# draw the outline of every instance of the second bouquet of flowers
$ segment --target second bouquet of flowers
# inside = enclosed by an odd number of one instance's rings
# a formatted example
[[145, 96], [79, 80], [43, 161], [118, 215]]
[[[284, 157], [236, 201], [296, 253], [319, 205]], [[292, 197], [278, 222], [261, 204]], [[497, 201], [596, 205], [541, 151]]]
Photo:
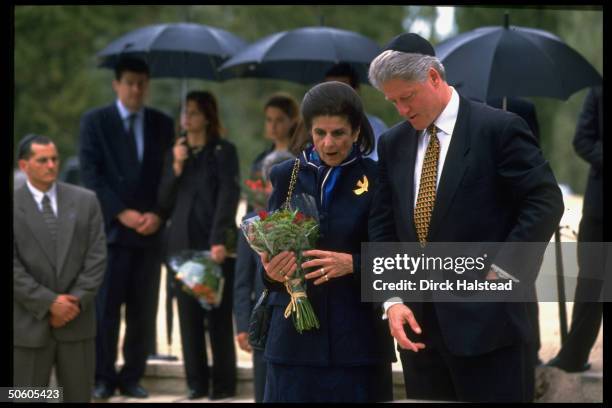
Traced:
[[271, 258], [284, 251], [290, 251], [296, 254], [297, 270], [291, 278], [285, 282], [285, 287], [291, 299], [285, 311], [285, 318], [291, 316], [294, 326], [299, 333], [315, 328], [319, 328], [319, 322], [306, 293], [305, 274], [300, 265], [304, 262], [302, 251], [314, 248], [318, 237], [319, 229], [317, 208], [314, 197], [303, 194], [293, 197], [292, 204], [273, 212], [260, 211], [259, 215], [245, 220], [241, 225], [242, 230], [251, 247], [258, 253], [267, 252]]
[[176, 279], [180, 282], [183, 290], [193, 296], [205, 310], [210, 310], [217, 307], [221, 304], [224, 283], [224, 279], [221, 267], [212, 260], [210, 256], [210, 251], [192, 250], [185, 250], [169, 256], [167, 262]]

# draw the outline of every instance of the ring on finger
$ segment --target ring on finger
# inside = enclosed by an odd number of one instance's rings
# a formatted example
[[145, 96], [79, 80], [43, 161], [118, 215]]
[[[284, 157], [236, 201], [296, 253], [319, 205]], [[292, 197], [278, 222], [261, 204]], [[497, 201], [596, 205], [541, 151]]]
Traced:
[[324, 276], [326, 274], [323, 266], [321, 269], [321, 276]]
[[326, 283], [328, 280], [329, 282], [329, 276], [326, 274], [324, 275]]

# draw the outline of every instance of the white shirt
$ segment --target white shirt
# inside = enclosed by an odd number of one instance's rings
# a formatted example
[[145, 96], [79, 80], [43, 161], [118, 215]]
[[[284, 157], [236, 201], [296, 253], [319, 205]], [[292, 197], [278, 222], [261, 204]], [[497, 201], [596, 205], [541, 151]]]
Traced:
[[[434, 122], [438, 128], [437, 135], [440, 145], [440, 153], [438, 163], [438, 167], [436, 185], [437, 190], [443, 169], [444, 164], [454, 129], [457, 119], [459, 107], [459, 96], [455, 89], [451, 87], [452, 90], [451, 99], [442, 112]], [[420, 180], [425, 153], [430, 139], [430, 135], [428, 131], [424, 129], [419, 136], [415, 166], [414, 183], [414, 204], [415, 208], [418, 195]], [[398, 297], [393, 297], [383, 303], [384, 312], [383, 319], [387, 318], [386, 311], [393, 305], [399, 303], [403, 303], [402, 299]], [[518, 282], [516, 278], [494, 264], [490, 267], [501, 277], [508, 278]]]
[[[453, 131], [456, 123], [459, 106], [459, 97], [456, 91], [451, 86], [452, 92], [451, 99], [445, 108], [433, 123], [438, 127], [437, 135], [440, 145], [440, 149], [437, 172], [436, 189], [438, 188], [443, 168], [444, 163], [449, 147]], [[417, 155], [416, 158], [414, 176], [414, 205], [416, 208], [416, 203], [418, 195], [423, 164], [426, 150], [430, 140], [430, 134], [427, 130], [423, 130], [418, 137]]]
[[[458, 94], [454, 88], [450, 87], [452, 91], [451, 97], [449, 102], [439, 116], [432, 122], [438, 127], [437, 135], [440, 145], [436, 185], [436, 191], [438, 187], [444, 164], [456, 122], [459, 108], [459, 98]], [[414, 207], [416, 207], [424, 158], [426, 150], [430, 140], [430, 134], [427, 130], [423, 130], [418, 136], [417, 156], [416, 156], [414, 176]], [[402, 299], [398, 297], [394, 297], [383, 303], [384, 312], [383, 319], [387, 318], [386, 311], [393, 305], [399, 303], [403, 303]]]
[[[144, 107], [135, 113], [136, 117], [134, 124], [134, 131], [136, 138], [135, 142], [139, 161], [143, 161], [142, 160], [144, 149]], [[127, 133], [129, 129], [129, 117], [132, 113], [123, 105], [119, 99], [117, 99], [116, 104], [123, 122], [124, 128]]]
[[45, 194], [49, 197], [51, 207], [56, 217], [58, 216], [57, 201], [57, 194], [56, 183], [54, 183], [49, 190], [45, 193], [39, 190], [32, 185], [28, 179], [26, 182], [27, 186], [33, 197], [41, 213], [43, 212], [43, 206], [42, 201]]

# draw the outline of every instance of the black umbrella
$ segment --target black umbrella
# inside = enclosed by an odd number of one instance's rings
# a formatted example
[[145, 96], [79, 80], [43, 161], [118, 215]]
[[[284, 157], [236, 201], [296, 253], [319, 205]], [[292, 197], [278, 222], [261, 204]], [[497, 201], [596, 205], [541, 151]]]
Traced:
[[222, 63], [247, 45], [245, 41], [227, 31], [209, 26], [191, 23], [176, 23], [153, 25], [139, 28], [124, 35], [111, 43], [96, 55], [101, 59], [100, 67], [113, 68], [121, 55], [127, 55], [141, 58], [145, 60], [150, 67], [151, 77], [162, 78], [196, 78], [212, 80], [220, 80], [217, 69]]
[[436, 54], [446, 68], [448, 84], [461, 85], [462, 95], [483, 101], [491, 97], [524, 96], [535, 96], [550, 97], [565, 100], [572, 94], [584, 88], [600, 84], [601, 76], [587, 60], [556, 36], [544, 30], [513, 26], [509, 26], [507, 14], [504, 27], [495, 26], [479, 28], [459, 35], [442, 42], [435, 47]]
[[281, 79], [306, 84], [321, 83], [327, 70], [335, 64], [342, 62], [349, 63], [357, 72], [362, 83], [368, 83], [367, 70], [370, 63], [380, 52], [381, 48], [372, 40], [355, 32], [328, 27], [318, 26], [306, 27], [272, 34], [256, 42], [242, 50], [222, 65], [220, 71], [224, 76], [251, 77]]
[[[461, 94], [469, 98], [486, 101], [493, 97], [502, 97], [504, 110], [506, 107], [506, 96], [536, 96], [549, 97], [565, 100], [574, 93], [584, 88], [601, 84], [601, 76], [590, 63], [576, 51], [553, 34], [543, 30], [509, 25], [509, 15], [505, 14], [504, 27], [482, 27], [459, 35], [442, 42], [435, 47], [436, 54], [446, 69], [447, 82], [461, 89]], [[560, 226], [555, 232], [555, 246], [561, 338], [563, 342], [567, 334], [563, 269], [560, 239]]]

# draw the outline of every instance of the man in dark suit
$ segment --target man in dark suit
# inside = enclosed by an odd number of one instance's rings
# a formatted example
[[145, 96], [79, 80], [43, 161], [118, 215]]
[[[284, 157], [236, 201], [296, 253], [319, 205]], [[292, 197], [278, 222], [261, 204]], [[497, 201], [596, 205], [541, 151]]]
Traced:
[[[144, 99], [148, 89], [149, 73], [147, 65], [142, 60], [123, 58], [116, 65], [113, 86], [118, 98], [114, 103], [85, 113], [81, 119], [79, 159], [83, 184], [97, 193], [104, 214], [108, 251], [108, 266], [103, 284], [97, 299], [98, 307], [98, 327], [96, 345], [96, 379], [95, 398], [109, 398], [118, 386], [123, 395], [146, 399], [148, 392], [138, 384], [145, 371], [147, 357], [154, 332], [161, 264], [160, 253], [160, 211], [157, 205], [157, 191], [160, 180], [164, 153], [171, 146], [173, 137], [173, 120], [161, 112], [144, 106]], [[123, 346], [124, 366], [118, 374], [115, 369], [120, 321], [120, 308], [124, 302], [126, 307], [125, 322], [126, 328]]]
[[603, 92], [601, 86], [591, 89], [585, 100], [582, 112], [579, 118], [573, 144], [577, 154], [591, 165], [583, 205], [583, 215], [579, 226], [578, 245], [578, 257], [579, 269], [570, 330], [561, 349], [555, 358], [548, 362], [549, 366], [557, 367], [568, 372], [581, 372], [589, 369], [588, 357], [591, 349], [596, 340], [602, 320], [603, 312], [603, 304], [599, 300], [602, 292], [604, 279], [603, 216], [603, 152], [602, 148], [603, 126]]
[[25, 184], [15, 191], [13, 227], [14, 234], [13, 299], [13, 385], [17, 387], [48, 387], [53, 365], [59, 387], [63, 387], [63, 402], [89, 402], [93, 386], [95, 325], [96, 323], [94, 297], [103, 279], [106, 257], [106, 250], [102, 216], [99, 203], [94, 193], [85, 189], [56, 181], [59, 167], [58, 153], [53, 142], [45, 136], [27, 135], [19, 145], [19, 167], [28, 176]]
[[[372, 241], [435, 242], [548, 242], [563, 212], [562, 196], [552, 173], [526, 123], [516, 115], [465, 99], [446, 83], [444, 69], [429, 43], [418, 35], [406, 33], [394, 38], [383, 53], [372, 61], [369, 73], [371, 83], [380, 90], [406, 120], [392, 128], [381, 137], [379, 145], [379, 180], [370, 223]], [[405, 304], [397, 297], [384, 303], [391, 333], [398, 342], [408, 398], [473, 401], [532, 401], [534, 389], [534, 368], [528, 351], [534, 333], [525, 303], [510, 302], [460, 303], [427, 302]], [[510, 279], [528, 284], [534, 282], [541, 262], [543, 250], [533, 256], [538, 262], [513, 258], [505, 247], [497, 254], [495, 261], [482, 277], [486, 279]]]

